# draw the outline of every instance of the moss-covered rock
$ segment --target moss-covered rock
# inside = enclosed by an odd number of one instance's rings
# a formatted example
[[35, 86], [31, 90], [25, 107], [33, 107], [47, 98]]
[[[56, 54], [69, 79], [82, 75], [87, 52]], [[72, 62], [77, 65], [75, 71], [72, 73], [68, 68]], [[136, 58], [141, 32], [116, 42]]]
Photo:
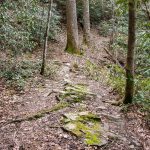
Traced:
[[83, 112], [73, 113], [68, 113], [63, 115], [64, 117], [63, 121], [64, 125], [63, 128], [68, 131], [75, 135], [76, 136], [84, 140], [85, 144], [90, 145], [95, 145], [99, 146], [104, 144], [104, 142], [105, 141], [101, 140], [101, 131], [102, 129], [101, 124], [101, 120], [98, 116], [87, 111]]
[[87, 99], [88, 98], [95, 96], [94, 94], [89, 91], [86, 85], [80, 84], [74, 84], [76, 85], [72, 84], [67, 84], [65, 87], [63, 92], [61, 92], [59, 96], [62, 101], [66, 101], [70, 103], [75, 103], [80, 102]]

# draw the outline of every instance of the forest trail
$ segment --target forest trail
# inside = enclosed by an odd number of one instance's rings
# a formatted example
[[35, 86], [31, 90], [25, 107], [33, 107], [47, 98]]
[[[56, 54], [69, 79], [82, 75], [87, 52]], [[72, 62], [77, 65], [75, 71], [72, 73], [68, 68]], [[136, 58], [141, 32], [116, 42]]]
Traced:
[[[142, 146], [137, 135], [132, 132], [134, 126], [131, 121], [134, 117], [127, 120], [121, 111], [121, 107], [113, 106], [108, 102], [116, 100], [118, 96], [112, 92], [112, 88], [107, 85], [105, 80], [107, 75], [102, 71], [99, 81], [89, 78], [84, 72], [85, 64], [89, 61], [100, 66], [104, 65], [108, 63], [107, 56], [103, 48], [108, 39], [97, 35], [96, 31], [93, 31], [92, 42], [92, 48], [87, 50], [84, 56], [73, 56], [63, 52], [65, 40], [64, 33], [59, 36], [58, 42], [51, 43], [48, 48], [52, 50], [48, 56], [53, 62], [59, 65], [58, 76], [53, 80], [48, 78], [44, 78], [38, 75], [30, 80], [33, 82], [25, 90], [23, 94], [12, 94], [7, 90], [3, 90], [0, 95], [2, 98], [2, 113], [1, 111], [2, 120], [0, 120], [0, 150], [70, 150], [92, 150], [96, 149], [115, 150], [141, 150]], [[106, 144], [100, 147], [94, 146], [88, 146], [82, 142], [82, 140], [63, 130], [60, 126], [62, 125], [61, 120], [63, 113], [77, 112], [82, 110], [92, 112], [100, 117], [106, 137]], [[49, 112], [32, 120], [14, 121], [27, 116], [31, 116], [40, 112], [54, 108], [59, 101], [56, 97], [58, 93], [54, 91], [62, 91], [68, 82], [72, 84], [85, 84], [90, 92], [94, 93], [96, 97], [81, 102], [75, 103], [68, 107], [66, 107], [57, 111]], [[40, 51], [30, 58], [39, 60], [41, 51]], [[60, 49], [62, 50], [60, 55]]]

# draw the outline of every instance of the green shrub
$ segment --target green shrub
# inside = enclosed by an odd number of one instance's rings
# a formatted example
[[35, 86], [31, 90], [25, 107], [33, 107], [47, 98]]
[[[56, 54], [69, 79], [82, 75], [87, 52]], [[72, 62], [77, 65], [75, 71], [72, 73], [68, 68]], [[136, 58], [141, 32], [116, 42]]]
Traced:
[[148, 111], [150, 114], [150, 98], [149, 100], [150, 93], [149, 88], [150, 90], [150, 78], [141, 78], [141, 76], [139, 76], [138, 78], [137, 76], [136, 83], [136, 91], [134, 101], [138, 103], [143, 105], [142, 111], [143, 110]]
[[14, 60], [11, 60], [7, 61], [1, 61], [0, 64], [0, 77], [6, 78], [5, 79], [8, 87], [12, 87], [17, 90], [23, 90], [27, 79], [34, 76], [39, 70], [40, 68], [40, 63], [38, 63], [31, 61], [27, 61], [15, 62]]
[[[139, 30], [137, 36], [137, 43], [136, 60], [136, 75], [137, 73], [136, 82], [136, 89], [135, 102], [137, 102], [143, 105], [143, 108], [141, 108], [145, 111], [148, 111], [150, 114], [150, 97], [149, 99], [150, 93], [149, 91], [150, 87], [150, 56], [149, 49], [150, 37], [150, 33], [148, 29], [147, 31], [147, 25], [145, 24], [146, 25], [146, 29], [142, 28], [145, 30]], [[150, 27], [150, 26], [148, 27], [149, 29]]]
[[[150, 92], [149, 94], [150, 84], [150, 59], [149, 47], [150, 39], [150, 24], [145, 17], [143, 13], [144, 12], [138, 11], [138, 15], [136, 16], [143, 16], [138, 18], [137, 19], [136, 38], [135, 57], [135, 91], [134, 102], [139, 104], [141, 105], [143, 110], [150, 112], [150, 103], [149, 98]], [[117, 22], [118, 22], [117, 26], [118, 26], [117, 30], [116, 37], [112, 46], [114, 51], [122, 52], [123, 55], [126, 54], [127, 50], [128, 31], [127, 20], [127, 15], [126, 14], [119, 16]], [[113, 82], [115, 82], [115, 87], [119, 87], [117, 88], [121, 89], [121, 84], [123, 88], [125, 84], [125, 77], [122, 72], [122, 75], [120, 75], [120, 79], [116, 76], [115, 76], [110, 80]], [[123, 92], [118, 92], [124, 94], [123, 90], [120, 90]], [[119, 58], [121, 57], [120, 55]]]
[[111, 23], [110, 25], [109, 21], [104, 21], [100, 23], [99, 28], [99, 34], [106, 37], [106, 36], [110, 35], [111, 31], [110, 28], [111, 30]]
[[[41, 63], [42, 62], [34, 60], [36, 61], [27, 60], [17, 61], [14, 59], [10, 59], [10, 60], [3, 61], [5, 60], [0, 60], [0, 77], [4, 78], [6, 81], [7, 86], [17, 90], [23, 90], [26, 85], [26, 84], [31, 77], [32, 79], [35, 75], [39, 74], [41, 67]], [[50, 61], [47, 64], [45, 72], [45, 77], [48, 77], [48, 79], [55, 79], [57, 76], [57, 72], [59, 68], [59, 65], [54, 62]]]
[[120, 95], [121, 96], [123, 97], [125, 88], [124, 89], [125, 85], [125, 71], [117, 65], [111, 65], [109, 68], [109, 73], [108, 84], [110, 84], [116, 92], [118, 92]]
[[96, 80], [94, 81], [99, 81], [101, 78], [101, 71], [99, 67], [95, 64], [93, 63], [89, 60], [87, 60], [84, 67], [84, 71], [83, 69], [85, 75], [91, 79]]
[[[29, 51], [33, 50], [36, 46], [42, 43], [44, 38], [46, 27], [47, 18], [48, 4], [43, 3], [38, 0], [38, 1], [34, 0], [30, 0], [10, 1], [6, 0], [1, 4], [0, 11], [0, 40], [0, 45], [1, 45], [0, 49], [7, 50], [5, 49], [9, 49], [14, 50], [15, 54], [20, 52], [29, 50]], [[56, 9], [56, 4], [53, 8], [53, 13], [51, 22], [51, 26], [49, 34], [49, 39], [54, 39], [57, 32], [59, 28], [58, 26], [59, 24], [60, 16]]]

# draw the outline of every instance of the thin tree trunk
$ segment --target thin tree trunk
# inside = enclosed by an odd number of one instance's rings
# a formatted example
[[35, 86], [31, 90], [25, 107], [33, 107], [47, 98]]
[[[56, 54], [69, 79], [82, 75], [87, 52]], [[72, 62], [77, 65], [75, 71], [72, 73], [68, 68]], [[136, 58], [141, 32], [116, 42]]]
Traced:
[[84, 34], [83, 38], [83, 42], [88, 45], [90, 45], [90, 19], [89, 4], [89, 0], [83, 0], [83, 33], [84, 31], [83, 35]]
[[39, 36], [40, 41], [40, 45], [43, 43], [41, 42], [43, 37], [42, 37], [41, 33], [42, 31], [43, 20], [42, 20], [44, 16], [44, 9], [45, 11], [44, 7], [43, 5], [43, 9], [41, 14], [42, 18], [40, 24], [40, 38]]
[[67, 44], [65, 50], [66, 51], [70, 53], [78, 53], [76, 54], [80, 53], [79, 49], [78, 40], [78, 30], [77, 21], [76, 6], [76, 0], [67, 0], [66, 8], [67, 16]]
[[44, 44], [43, 57], [41, 70], [40, 74], [43, 75], [45, 72], [46, 62], [46, 58], [48, 46], [48, 36], [50, 25], [51, 18], [52, 14], [52, 10], [53, 0], [50, 0], [49, 8], [48, 13], [47, 24], [46, 29], [45, 40]]
[[114, 38], [116, 37], [114, 37], [115, 31], [115, 12], [114, 8], [115, 10], [115, 5], [113, 0], [111, 0], [112, 8], [112, 30], [110, 36], [109, 46], [109, 50], [112, 50], [114, 42]]
[[114, 1], [111, 1], [112, 7], [112, 30], [110, 38], [110, 45], [113, 45], [114, 44], [114, 40], [115, 28], [115, 6]]
[[126, 80], [125, 97], [123, 103], [125, 104], [132, 103], [134, 94], [134, 57], [135, 41], [135, 32], [136, 18], [135, 14], [136, 10], [136, 0], [129, 0], [129, 4], [128, 2], [129, 8], [129, 20], [128, 37], [128, 50], [127, 54], [126, 71]]

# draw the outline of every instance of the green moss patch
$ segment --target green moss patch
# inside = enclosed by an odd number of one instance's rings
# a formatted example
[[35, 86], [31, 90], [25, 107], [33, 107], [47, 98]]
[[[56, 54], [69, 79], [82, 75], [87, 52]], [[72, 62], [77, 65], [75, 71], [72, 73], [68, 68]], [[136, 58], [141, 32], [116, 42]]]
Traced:
[[47, 114], [49, 114], [49, 113], [57, 111], [62, 109], [68, 107], [69, 104], [65, 102], [60, 102], [53, 107], [48, 109], [44, 109], [38, 112], [33, 115], [26, 118], [26, 120], [35, 120], [44, 116]]
[[63, 92], [62, 93], [61, 92], [59, 96], [60, 100], [65, 101], [69, 103], [73, 103], [82, 102], [82, 101], [87, 99], [88, 98], [95, 96], [94, 94], [89, 91], [86, 85], [80, 84], [74, 84], [76, 85], [71, 84], [67, 84], [65, 87]]
[[98, 146], [103, 145], [103, 140], [101, 140], [101, 129], [102, 129], [101, 125], [101, 121], [99, 117], [98, 116], [87, 111], [83, 112], [73, 113], [69, 113], [62, 115], [64, 116], [63, 121], [64, 125], [63, 128], [68, 131], [75, 135], [76, 136], [82, 139], [86, 143], [84, 144], [91, 145], [96, 145]]
[[10, 121], [10, 123], [21, 122], [25, 121], [29, 121], [36, 120], [43, 117], [47, 114], [49, 114], [53, 112], [58, 111], [69, 106], [69, 103], [65, 102], [59, 102], [59, 103], [54, 106], [55, 107], [44, 109], [35, 113], [31, 115], [26, 116], [23, 118], [18, 119]]
[[71, 54], [74, 54], [81, 55], [81, 53], [80, 49], [76, 48], [70, 43], [68, 43], [65, 49], [65, 51]]

